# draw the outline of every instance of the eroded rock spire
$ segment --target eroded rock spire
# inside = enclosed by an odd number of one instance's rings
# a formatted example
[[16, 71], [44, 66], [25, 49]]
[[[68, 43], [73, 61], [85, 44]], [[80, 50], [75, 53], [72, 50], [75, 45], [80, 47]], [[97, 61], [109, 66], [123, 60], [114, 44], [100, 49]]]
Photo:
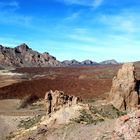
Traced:
[[136, 85], [137, 81], [135, 75], [135, 68], [133, 63], [127, 63], [123, 65], [121, 69], [119, 69], [117, 76], [116, 75], [113, 79], [112, 86], [109, 96], [109, 101], [117, 108], [121, 110], [132, 110], [136, 108], [139, 102], [139, 99], [138, 90], [136, 90]]

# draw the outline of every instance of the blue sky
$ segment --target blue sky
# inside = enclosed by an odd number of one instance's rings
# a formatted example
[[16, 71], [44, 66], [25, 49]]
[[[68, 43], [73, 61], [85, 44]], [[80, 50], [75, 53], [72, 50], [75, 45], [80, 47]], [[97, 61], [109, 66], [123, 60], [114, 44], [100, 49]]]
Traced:
[[135, 61], [140, 60], [140, 54], [139, 50], [140, 46], [140, 1], [136, 0], [80, 0], [13, 0], [0, 0], [0, 44], [11, 47], [14, 47], [22, 43], [28, 44], [31, 48], [36, 50], [40, 52], [48, 52], [54, 56], [60, 61], [68, 59], [76, 59], [80, 61], [87, 59], [90, 59], [97, 62], [109, 59], [115, 59], [120, 62]]

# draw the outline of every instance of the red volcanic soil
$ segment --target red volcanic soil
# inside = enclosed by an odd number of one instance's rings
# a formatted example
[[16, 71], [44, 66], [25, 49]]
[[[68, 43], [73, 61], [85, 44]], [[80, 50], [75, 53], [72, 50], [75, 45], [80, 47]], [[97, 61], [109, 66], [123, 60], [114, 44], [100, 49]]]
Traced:
[[27, 95], [33, 94], [38, 96], [40, 97], [44, 97], [45, 93], [51, 89], [52, 90], [61, 90], [68, 94], [78, 96], [84, 99], [93, 99], [93, 98], [102, 96], [105, 93], [110, 91], [112, 79], [114, 75], [116, 75], [117, 72], [120, 67], [119, 65], [113, 65], [111, 66], [102, 66], [82, 67], [60, 67], [54, 68], [20, 68], [16, 69], [16, 72], [25, 73], [26, 73], [31, 77], [35, 76], [36, 75], [46, 75], [43, 77], [33, 78], [30, 80], [17, 83], [4, 87], [0, 88], [0, 98], [21, 98]]
[[[45, 93], [51, 89], [52, 90], [61, 90], [68, 94], [78, 96], [84, 99], [91, 99], [99, 97], [104, 97], [104, 93], [109, 92], [111, 87], [112, 79], [117, 73], [118, 69], [122, 66], [120, 65], [110, 65], [106, 66], [78, 67], [68, 67], [42, 68], [20, 68], [16, 69], [16, 72], [22, 73], [26, 73], [33, 79], [26, 81], [25, 81], [0, 88], [0, 97], [1, 99], [8, 98], [21, 98], [27, 95], [33, 94], [38, 96], [39, 97], [44, 97]], [[140, 79], [140, 62], [135, 63], [136, 67], [136, 71], [137, 79]], [[35, 78], [32, 77], [34, 76], [38, 76], [37, 75], [39, 76]], [[39, 77], [40, 76], [39, 75], [43, 75], [43, 77]]]

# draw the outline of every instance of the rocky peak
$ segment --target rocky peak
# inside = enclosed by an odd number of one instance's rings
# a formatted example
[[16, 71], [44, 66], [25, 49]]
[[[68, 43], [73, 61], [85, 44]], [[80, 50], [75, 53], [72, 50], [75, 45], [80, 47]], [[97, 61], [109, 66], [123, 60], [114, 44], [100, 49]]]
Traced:
[[84, 65], [89, 65], [93, 63], [91, 60], [85, 60], [80, 63]]
[[78, 61], [74, 59], [72, 60], [66, 60], [61, 63], [65, 66], [80, 65], [80, 61], [79, 63]]
[[137, 84], [137, 81], [135, 77], [135, 68], [133, 63], [127, 63], [123, 65], [121, 69], [119, 69], [117, 76], [113, 78], [112, 87], [109, 96], [109, 101], [117, 108], [123, 110], [132, 110], [136, 108], [139, 102], [139, 94], [138, 96], [139, 89], [136, 88]]
[[72, 61], [71, 59], [71, 63], [74, 65], [77, 65], [81, 63], [74, 59]]
[[39, 66], [43, 67], [52, 66], [60, 66], [61, 64], [60, 62], [56, 60], [56, 58], [50, 55], [48, 54], [50, 53], [43, 53], [43, 54], [33, 50], [30, 48], [24, 43], [14, 48], [10, 48], [1, 46], [0, 49], [0, 63], [2, 66], [6, 66], [21, 67], [35, 67]]
[[25, 52], [29, 50], [31, 48], [27, 47], [29, 46], [27, 45], [24, 43], [20, 45], [15, 48], [17, 51], [21, 52]]
[[113, 59], [111, 60], [107, 60], [100, 62], [100, 64], [107, 65], [113, 64], [117, 64], [119, 63], [115, 60]]
[[99, 63], [95, 62], [94, 62], [90, 60], [85, 60], [80, 63], [83, 65], [97, 65]]

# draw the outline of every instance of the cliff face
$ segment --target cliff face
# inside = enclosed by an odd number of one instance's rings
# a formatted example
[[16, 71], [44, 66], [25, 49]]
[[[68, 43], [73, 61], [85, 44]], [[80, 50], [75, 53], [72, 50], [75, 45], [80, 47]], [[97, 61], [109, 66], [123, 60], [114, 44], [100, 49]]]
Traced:
[[44, 53], [40, 53], [36, 51], [35, 51], [30, 48], [25, 44], [22, 44], [14, 48], [2, 47], [4, 46], [0, 45], [0, 64], [1, 66], [5, 66], [22, 67], [35, 67], [42, 66], [40, 67], [51, 66], [60, 66], [61, 64], [60, 62], [56, 60], [56, 58], [50, 55], [48, 55], [50, 54], [46, 52]]

